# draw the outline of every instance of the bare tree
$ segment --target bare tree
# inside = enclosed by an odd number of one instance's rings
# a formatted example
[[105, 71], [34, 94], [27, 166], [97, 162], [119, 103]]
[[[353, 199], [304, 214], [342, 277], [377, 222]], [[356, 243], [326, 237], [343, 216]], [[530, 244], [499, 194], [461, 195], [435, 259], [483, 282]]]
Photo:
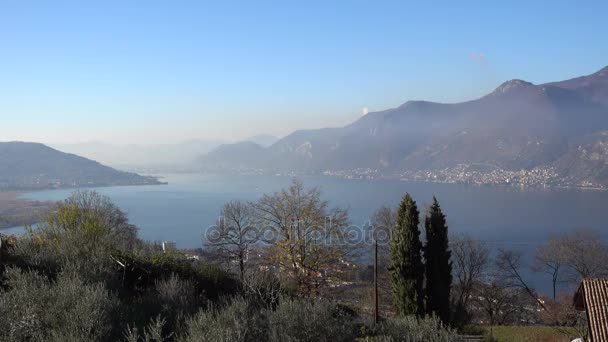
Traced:
[[538, 299], [536, 292], [530, 287], [521, 274], [521, 270], [524, 266], [522, 260], [522, 253], [517, 251], [508, 250], [500, 248], [498, 252], [495, 262], [496, 263], [497, 275], [504, 284], [509, 287], [520, 288], [523, 290], [533, 298], [538, 301], [541, 306], [545, 306]]
[[254, 210], [251, 204], [238, 201], [232, 201], [225, 204], [222, 209], [217, 224], [207, 238], [206, 245], [212, 248], [221, 256], [225, 257], [228, 262], [237, 264], [240, 278], [243, 283], [246, 271], [245, 267], [252, 247], [259, 241], [259, 233], [254, 223]]
[[551, 236], [547, 242], [539, 247], [536, 252], [535, 259], [532, 269], [537, 272], [544, 272], [552, 276], [553, 299], [557, 300], [557, 284], [566, 282], [575, 286], [583, 277], [602, 277], [608, 275], [608, 249], [602, 242], [601, 236], [598, 231], [587, 229], [579, 229], [571, 232], [558, 234]]
[[378, 239], [379, 259], [379, 264], [383, 266], [387, 266], [389, 259], [389, 244], [391, 232], [396, 223], [397, 213], [395, 209], [387, 206], [382, 206], [373, 213], [371, 220], [371, 227], [374, 239]]
[[397, 217], [397, 213], [396, 209], [388, 206], [382, 206], [373, 213], [370, 223], [374, 240], [377, 245], [377, 256], [374, 248], [372, 252], [377, 259], [377, 264], [374, 268], [375, 277], [374, 296], [374, 300], [378, 305], [378, 318], [383, 308], [392, 308], [392, 302], [393, 300], [391, 278], [387, 268], [390, 262], [390, 258], [389, 245], [391, 232], [396, 223]]
[[302, 291], [307, 294], [316, 291], [328, 281], [339, 269], [340, 264], [353, 252], [354, 243], [350, 240], [348, 211], [341, 208], [329, 208], [328, 202], [321, 199], [321, 193], [318, 187], [306, 189], [301, 181], [294, 180], [290, 187], [270, 195], [265, 195], [258, 201], [254, 205], [259, 223], [264, 233], [264, 241], [270, 244], [269, 252], [272, 262], [291, 277]]
[[500, 325], [527, 322], [535, 322], [537, 318], [537, 308], [540, 302], [535, 293], [527, 284], [521, 275], [520, 270], [522, 266], [521, 253], [500, 249], [492, 263], [488, 262], [483, 281], [475, 284], [473, 288], [473, 306], [490, 325], [491, 333], [493, 325]]
[[475, 297], [474, 299], [476, 306], [480, 309], [482, 316], [489, 325], [491, 329], [495, 325], [502, 325], [511, 322], [517, 321], [516, 317], [520, 315], [522, 311], [522, 304], [521, 297], [517, 290], [508, 287], [496, 280], [493, 280], [488, 283], [476, 284], [474, 291]]
[[457, 236], [451, 239], [450, 245], [452, 253], [454, 279], [453, 290], [452, 290], [456, 305], [467, 308], [469, 300], [472, 296], [476, 285], [482, 282], [490, 260], [488, 247], [483, 242], [464, 236]]
[[388, 206], [382, 206], [374, 212], [371, 222], [373, 227], [380, 229], [385, 229], [389, 231], [395, 226], [397, 219], [397, 214], [396, 209]]
[[556, 239], [552, 238], [546, 243], [540, 246], [536, 251], [534, 263], [532, 269], [536, 272], [544, 272], [550, 275], [552, 279], [552, 292], [553, 300], [556, 300], [557, 296], [557, 285], [560, 280], [562, 275], [560, 271], [563, 265], [563, 258], [559, 251], [560, 247]]
[[578, 229], [570, 233], [562, 234], [556, 237], [552, 243], [557, 250], [556, 253], [561, 256], [562, 262], [568, 269], [567, 281], [576, 284], [583, 278], [588, 277], [603, 277], [608, 276], [608, 248], [601, 242], [603, 241], [599, 232], [595, 230], [587, 229]]
[[[522, 253], [513, 251], [501, 249], [500, 248], [496, 260], [497, 277], [506, 287], [519, 289], [529, 296], [535, 303], [538, 306], [542, 308], [543, 315], [547, 317], [552, 317], [553, 322], [558, 322], [560, 319], [559, 307], [546, 304], [528, 284], [521, 273], [521, 269], [525, 266], [522, 261]], [[554, 329], [559, 332], [565, 335], [569, 335], [569, 331], [558, 326], [555, 326]]]

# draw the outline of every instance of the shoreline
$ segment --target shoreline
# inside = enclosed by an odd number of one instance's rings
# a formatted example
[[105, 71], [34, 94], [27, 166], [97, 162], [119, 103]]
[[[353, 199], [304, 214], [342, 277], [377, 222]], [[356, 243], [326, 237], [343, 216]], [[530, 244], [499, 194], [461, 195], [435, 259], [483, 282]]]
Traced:
[[250, 176], [254, 175], [263, 176], [270, 176], [289, 177], [293, 178], [311, 176], [347, 180], [372, 181], [397, 181], [427, 183], [442, 184], [448, 184], [469, 186], [510, 189], [517, 189], [525, 191], [544, 190], [567, 190], [590, 191], [608, 191], [608, 186], [600, 186], [562, 185], [510, 183], [486, 183], [459, 181], [451, 181], [428, 179], [409, 178], [398, 175], [385, 175], [377, 173], [368, 173], [345, 175], [340, 172], [330, 172], [326, 171], [318, 172], [304, 172], [288, 171], [276, 172], [265, 170], [257, 170], [249, 172], [245, 172], [236, 170], [226, 170], [226, 173], [214, 172], [187, 172], [182, 174], [200, 174], [223, 175], [229, 174], [235, 176]]
[[[417, 179], [405, 178], [396, 176], [392, 177], [379, 175], [374, 177], [367, 177], [363, 176], [359, 177], [351, 177], [335, 175], [317, 174], [309, 174], [307, 176], [315, 176], [338, 179], [347, 180], [372, 181], [377, 181], [381, 180], [386, 181], [401, 181], [406, 182], [429, 183], [438, 184], [461, 185], [466, 186], [495, 188], [510, 189], [516, 189], [525, 191], [542, 190], [567, 190], [590, 191], [608, 191], [608, 187], [590, 187], [561, 185], [548, 185], [544, 186], [538, 185], [526, 185], [518, 183], [508, 184], [476, 183], [458, 182], [424, 179]], [[247, 176], [238, 173], [234, 173], [234, 175], [241, 176]], [[268, 176], [280, 176], [278, 175], [269, 173]], [[286, 174], [279, 174], [282, 176], [289, 176]], [[307, 174], [302, 174], [302, 176], [306, 176]]]
[[513, 184], [509, 185], [505, 184], [476, 183], [454, 182], [441, 181], [425, 180], [416, 180], [404, 178], [392, 178], [381, 178], [387, 180], [395, 180], [411, 182], [431, 183], [442, 184], [447, 184], [462, 185], [479, 187], [502, 188], [509, 189], [532, 190], [569, 190], [592, 191], [607, 191], [608, 188], [594, 187], [568, 186], [533, 186], [518, 184]]
[[44, 211], [48, 210], [56, 203], [52, 201], [38, 201], [21, 197], [25, 194], [30, 192], [29, 191], [19, 190], [14, 191], [6, 191], [0, 192], [0, 231], [36, 223], [40, 221], [40, 217]]
[[143, 184], [107, 185], [101, 185], [86, 187], [57, 187], [34, 189], [6, 190], [0, 190], [0, 232], [27, 225], [33, 225], [40, 221], [41, 214], [52, 207], [57, 202], [52, 200], [42, 201], [27, 198], [26, 195], [38, 192], [61, 190], [70, 190], [74, 191], [82, 189], [89, 189], [111, 187], [161, 185], [168, 185], [168, 182], [161, 182], [159, 181], [155, 183]]

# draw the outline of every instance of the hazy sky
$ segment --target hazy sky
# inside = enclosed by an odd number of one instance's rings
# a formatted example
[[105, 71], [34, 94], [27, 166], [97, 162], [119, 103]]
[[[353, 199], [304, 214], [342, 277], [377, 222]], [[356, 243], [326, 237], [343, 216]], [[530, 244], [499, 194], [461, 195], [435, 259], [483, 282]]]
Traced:
[[0, 140], [20, 140], [50, 142], [109, 141], [120, 143], [163, 143], [194, 139], [236, 139], [260, 133], [283, 135], [295, 129], [342, 125], [359, 117], [365, 112], [393, 107], [412, 99], [454, 102], [481, 96], [507, 79], [521, 78], [538, 83], [592, 73], [608, 64], [608, 1], [486, 1], [474, 2], [394, 1], [220, 1], [52, 1], [0, 0]]

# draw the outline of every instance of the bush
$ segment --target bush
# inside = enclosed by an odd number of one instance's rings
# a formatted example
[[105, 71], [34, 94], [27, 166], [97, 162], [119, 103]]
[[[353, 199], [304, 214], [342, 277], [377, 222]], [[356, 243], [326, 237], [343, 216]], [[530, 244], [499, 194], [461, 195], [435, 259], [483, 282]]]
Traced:
[[52, 277], [62, 269], [69, 265], [71, 271], [78, 273], [79, 277], [86, 282], [104, 282], [111, 287], [115, 285], [110, 283], [117, 281], [115, 264], [110, 257], [114, 252], [131, 250], [137, 243], [136, 227], [128, 223], [127, 216], [111, 202], [109, 198], [92, 191], [76, 191], [68, 199], [59, 203], [45, 215], [41, 222], [23, 238], [19, 239], [12, 254], [14, 264], [23, 268], [33, 268]]
[[460, 337], [452, 330], [442, 325], [441, 321], [436, 317], [417, 318], [414, 316], [408, 316], [390, 319], [384, 322], [376, 329], [376, 336], [367, 338], [367, 341], [393, 341], [422, 342], [444, 342], [461, 341]]
[[242, 285], [243, 293], [248, 300], [262, 307], [273, 310], [278, 304], [283, 290], [279, 278], [273, 273], [269, 271], [259, 271], [257, 272], [253, 272], [246, 274]]
[[356, 317], [339, 306], [329, 301], [320, 299], [300, 300], [294, 300], [288, 299], [282, 301], [274, 312], [271, 312], [269, 316], [270, 334], [270, 341], [291, 341], [295, 342], [316, 341], [352, 341], [356, 339], [357, 333]]
[[166, 330], [173, 331], [179, 329], [187, 316], [193, 315], [200, 302], [194, 286], [191, 281], [182, 280], [177, 276], [173, 274], [168, 278], [156, 282], [154, 293], [149, 296], [153, 299], [160, 305], [160, 314], [166, 321]]
[[124, 334], [125, 342], [158, 342], [171, 341], [171, 336], [175, 335], [172, 331], [168, 336], [164, 335], [163, 331], [166, 323], [165, 319], [160, 316], [150, 320], [150, 321], [143, 330], [143, 334], [139, 334], [138, 328], [132, 327], [134, 328], [128, 327]]
[[282, 300], [274, 312], [260, 305], [238, 297], [224, 306], [217, 306], [205, 311], [201, 311], [187, 322], [185, 333], [177, 339], [182, 342], [207, 341], [240, 341], [244, 342], [253, 341], [289, 342], [326, 341], [354, 341], [357, 337], [356, 316], [339, 306], [326, 300], [316, 299], [312, 300]]
[[267, 324], [265, 320], [265, 312], [257, 309], [245, 300], [241, 298], [236, 298], [223, 307], [212, 307], [206, 311], [201, 311], [189, 320], [186, 325], [185, 334], [179, 337], [177, 341], [186, 342], [212, 342], [223, 341], [248, 342], [267, 341]]
[[123, 279], [122, 286], [126, 291], [141, 292], [155, 288], [157, 282], [165, 279], [172, 274], [184, 281], [190, 282], [194, 287], [198, 295], [210, 300], [216, 300], [226, 296], [238, 294], [239, 282], [227, 272], [218, 267], [202, 261], [192, 263], [179, 253], [164, 253], [156, 251], [142, 250], [136, 250], [127, 252], [116, 252], [111, 256], [122, 265], [120, 275]]
[[183, 312], [188, 313], [196, 306], [198, 301], [196, 297], [194, 285], [189, 281], [182, 280], [173, 273], [169, 278], [162, 280], [156, 282], [155, 288], [158, 300], [162, 304], [163, 316], [176, 316], [178, 313]]
[[486, 330], [483, 326], [470, 324], [464, 326], [459, 330], [461, 334], [466, 335], [472, 335], [481, 336], [485, 334]]
[[75, 272], [84, 281], [89, 283], [104, 282], [109, 288], [117, 285], [119, 281], [116, 267], [110, 258], [111, 250], [107, 247], [88, 240], [74, 232], [50, 239], [34, 233], [29, 234], [17, 240], [15, 246], [12, 250], [9, 262], [14, 265], [26, 269], [33, 269], [53, 279], [63, 269], [69, 268], [71, 272]]
[[[16, 269], [32, 270], [49, 284], [53, 284], [62, 272], [72, 274], [84, 284], [99, 284], [113, 293], [120, 304], [116, 309], [113, 317], [116, 321], [108, 338], [114, 340], [121, 335], [127, 326], [143, 331], [152, 318], [162, 315], [164, 321], [163, 332], [168, 335], [184, 326], [187, 316], [194, 314], [199, 307], [207, 304], [207, 299], [216, 300], [222, 295], [235, 295], [238, 290], [238, 282], [221, 269], [203, 262], [192, 263], [179, 253], [161, 253], [146, 249], [144, 243], [131, 251], [123, 251], [91, 244], [87, 255], [86, 243], [78, 244], [78, 234], [73, 233], [57, 235], [53, 239], [45, 238], [39, 234], [28, 234], [18, 239], [12, 248], [4, 253], [6, 263]], [[9, 285], [0, 280], [0, 286], [10, 290]]]
[[186, 319], [209, 301], [217, 301], [221, 295], [228, 296], [236, 294], [238, 289], [238, 282], [223, 271], [208, 265], [204, 262], [193, 263], [187, 260], [180, 253], [164, 253], [142, 250], [137, 250], [129, 253], [117, 253], [112, 256], [116, 261], [125, 266], [117, 273], [121, 278], [121, 286], [116, 288], [123, 305], [121, 306], [123, 321], [127, 322], [134, 330], [143, 331], [150, 320], [160, 315], [164, 319], [163, 333], [168, 335], [183, 328]]
[[61, 273], [53, 283], [46, 277], [33, 272], [26, 272], [10, 267], [6, 272], [8, 289], [0, 292], [0, 341], [99, 341], [109, 334], [112, 328], [111, 319], [112, 312], [115, 307], [115, 303], [101, 284], [91, 285], [85, 285], [77, 275], [66, 272]]

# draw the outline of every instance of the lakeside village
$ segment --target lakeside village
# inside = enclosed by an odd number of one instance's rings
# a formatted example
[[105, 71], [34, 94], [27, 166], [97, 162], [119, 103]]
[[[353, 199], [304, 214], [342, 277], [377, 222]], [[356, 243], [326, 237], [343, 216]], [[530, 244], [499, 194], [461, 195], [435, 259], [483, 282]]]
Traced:
[[608, 188], [604, 185], [586, 180], [577, 180], [560, 175], [554, 167], [538, 167], [528, 170], [506, 170], [495, 167], [490, 170], [483, 170], [475, 165], [465, 164], [460, 164], [455, 167], [436, 170], [405, 170], [389, 175], [383, 174], [379, 169], [362, 168], [347, 170], [327, 170], [321, 173], [325, 176], [337, 177], [345, 179], [364, 179], [368, 180], [379, 179], [397, 179], [405, 181], [414, 181], [477, 185], [531, 187], [538, 188], [573, 188], [603, 190]]
[[304, 172], [300, 171], [278, 172], [270, 170], [254, 168], [233, 168], [225, 171], [243, 176], [260, 175], [268, 175], [294, 177], [319, 175], [344, 179], [373, 180], [395, 180], [475, 185], [480, 186], [507, 186], [529, 188], [571, 188], [593, 190], [608, 190], [607, 185], [587, 180], [561, 175], [554, 167], [544, 166], [536, 167], [531, 169], [509, 170], [502, 169], [496, 166], [483, 164], [460, 164], [456, 166], [437, 170], [405, 170], [389, 173], [378, 169], [366, 168], [360, 168], [340, 170], [326, 170], [319, 172]]

